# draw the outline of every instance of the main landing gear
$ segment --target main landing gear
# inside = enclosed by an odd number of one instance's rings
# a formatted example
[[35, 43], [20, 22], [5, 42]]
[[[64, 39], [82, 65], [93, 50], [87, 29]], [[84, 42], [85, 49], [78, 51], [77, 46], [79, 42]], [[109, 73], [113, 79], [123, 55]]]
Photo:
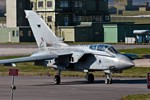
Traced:
[[[54, 79], [54, 83], [58, 85], [59, 85], [61, 81], [61, 76], [60, 78], [61, 72], [61, 70], [59, 70], [57, 74], [58, 75], [55, 75]], [[105, 72], [106, 79], [105, 80], [105, 84], [112, 84], [112, 82], [111, 73], [107, 73]], [[91, 73], [87, 73], [86, 77], [89, 84], [90, 83], [94, 83], [94, 75]]]
[[111, 75], [110, 73], [105, 73], [106, 79], [105, 80], [105, 84], [112, 84], [112, 80]]
[[90, 75], [88, 72], [86, 77], [87, 77], [88, 84], [89, 83], [94, 83], [94, 76], [91, 72]]
[[57, 76], [56, 74], [54, 78], [54, 83], [58, 85], [59, 85], [61, 81], [61, 76], [60, 78], [61, 72], [59, 69]]
[[[112, 82], [111, 73], [105, 73], [106, 79], [105, 80], [105, 84], [112, 84]], [[91, 72], [90, 75], [88, 72], [86, 77], [89, 84], [90, 83], [94, 83], [94, 76]]]

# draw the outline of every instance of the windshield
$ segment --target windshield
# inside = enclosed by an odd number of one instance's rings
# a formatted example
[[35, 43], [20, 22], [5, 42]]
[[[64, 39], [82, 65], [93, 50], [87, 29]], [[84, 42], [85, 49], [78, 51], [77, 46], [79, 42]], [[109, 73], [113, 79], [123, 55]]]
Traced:
[[109, 45], [99, 44], [93, 44], [95, 45], [90, 45], [90, 47], [89, 47], [91, 50], [102, 51], [112, 54], [117, 54], [118, 52], [115, 48]]
[[92, 50], [101, 51], [106, 51], [106, 50], [109, 46], [108, 45], [96, 44], [95, 45], [91, 45], [89, 48]]
[[106, 45], [98, 45], [97, 50], [100, 51], [104, 51], [109, 47]]
[[107, 51], [113, 53], [113, 54], [117, 54], [118, 52], [115, 48], [111, 46], [111, 47], [108, 48]]
[[96, 50], [97, 46], [98, 45], [91, 45], [89, 48], [92, 50]]

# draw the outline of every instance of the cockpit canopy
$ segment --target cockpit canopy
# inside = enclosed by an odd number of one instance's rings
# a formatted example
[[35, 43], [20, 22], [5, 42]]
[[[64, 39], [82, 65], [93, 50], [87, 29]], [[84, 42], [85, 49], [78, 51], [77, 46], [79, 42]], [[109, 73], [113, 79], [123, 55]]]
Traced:
[[102, 51], [113, 54], [117, 54], [118, 52], [113, 46], [104, 44], [92, 44], [94, 45], [90, 45], [89, 48], [89, 49], [98, 51]]

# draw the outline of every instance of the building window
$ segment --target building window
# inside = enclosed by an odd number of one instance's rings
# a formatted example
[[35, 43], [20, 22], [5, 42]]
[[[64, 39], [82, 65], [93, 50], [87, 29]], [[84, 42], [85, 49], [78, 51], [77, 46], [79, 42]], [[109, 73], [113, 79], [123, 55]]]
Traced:
[[15, 37], [15, 31], [12, 31], [12, 36]]
[[105, 17], [105, 21], [109, 21], [110, 19], [110, 18], [107, 14]]
[[52, 7], [52, 1], [47, 1], [47, 6], [48, 8]]
[[53, 26], [49, 25], [49, 28], [52, 29], [52, 27]]
[[81, 16], [74, 16], [74, 22], [81, 22]]
[[97, 21], [95, 22], [99, 22], [100, 20], [99, 16], [96, 16], [95, 20]]
[[82, 33], [81, 33], [83, 37], [87, 36], [87, 34], [85, 30], [86, 29], [82, 29]]
[[38, 4], [38, 8], [43, 8], [43, 1], [39, 1]]
[[17, 29], [16, 32], [16, 37], [19, 37], [19, 33]]
[[28, 36], [31, 37], [32, 35], [31, 31], [28, 31]]
[[68, 7], [68, 1], [60, 1], [60, 7]]
[[20, 31], [20, 36], [23, 37], [23, 31]]
[[82, 7], [82, 2], [80, 1], [74, 1], [74, 7]]
[[52, 16], [48, 16], [47, 19], [48, 22], [52, 22]]
[[31, 2], [30, 5], [31, 9], [32, 8], [36, 7], [34, 6], [34, 2]]
[[67, 26], [68, 26], [68, 16], [64, 17], [64, 25]]
[[43, 19], [44, 19], [44, 14], [43, 16], [40, 12], [38, 15]]

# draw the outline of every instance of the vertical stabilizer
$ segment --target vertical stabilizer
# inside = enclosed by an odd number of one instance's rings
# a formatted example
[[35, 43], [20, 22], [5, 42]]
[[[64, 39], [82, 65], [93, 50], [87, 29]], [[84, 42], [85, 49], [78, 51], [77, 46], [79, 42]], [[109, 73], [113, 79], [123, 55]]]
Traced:
[[46, 47], [48, 45], [56, 45], [61, 44], [59, 45], [64, 44], [62, 45], [66, 44], [61, 42], [63, 41], [59, 38], [57, 37], [56, 36], [44, 21], [36, 12], [29, 10], [25, 10], [26, 16], [27, 20], [28, 19], [30, 26], [32, 30], [38, 46], [39, 48], [42, 47]]

